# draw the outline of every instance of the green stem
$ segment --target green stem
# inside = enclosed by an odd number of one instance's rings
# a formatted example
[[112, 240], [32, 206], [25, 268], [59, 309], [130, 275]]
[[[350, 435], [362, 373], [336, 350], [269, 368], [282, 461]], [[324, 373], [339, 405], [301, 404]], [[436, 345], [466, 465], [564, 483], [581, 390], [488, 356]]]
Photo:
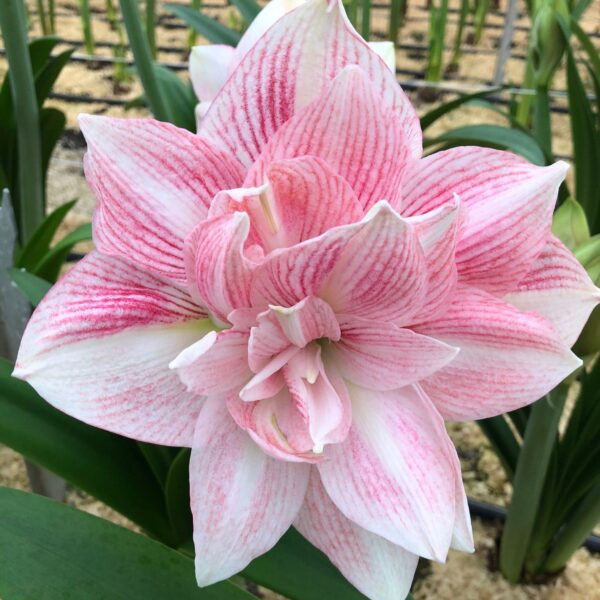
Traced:
[[41, 27], [43, 35], [48, 35], [49, 33], [47, 18], [46, 12], [43, 0], [37, 0], [36, 4]]
[[458, 66], [461, 53], [461, 49], [464, 31], [469, 11], [469, 0], [461, 0], [461, 4], [459, 18], [458, 26], [454, 40], [452, 56], [450, 63], [455, 66]]
[[524, 440], [520, 453], [513, 483], [513, 494], [502, 536], [500, 548], [500, 570], [509, 581], [516, 583], [520, 578], [536, 518], [548, 467], [557, 436], [558, 425], [566, 397], [566, 390], [560, 385], [545, 398], [540, 400], [533, 405], [526, 429]]
[[477, 423], [489, 441], [502, 464], [506, 472], [508, 479], [512, 480], [518, 460], [520, 449], [519, 444], [513, 432], [504, 417], [500, 415], [494, 417], [478, 420]]
[[553, 548], [542, 567], [542, 572], [553, 573], [562, 569], [572, 555], [581, 545], [589, 533], [596, 525], [600, 519], [600, 483], [590, 490], [572, 517], [564, 526], [556, 538]]
[[[534, 98], [530, 95], [522, 95], [517, 108], [515, 117], [518, 123], [525, 128], [529, 128], [531, 109]], [[530, 51], [526, 67], [526, 69], [522, 88], [527, 89], [531, 89], [534, 84], [534, 76], [531, 55]]]
[[368, 41], [371, 33], [371, 0], [362, 0], [361, 28], [361, 34], [364, 39]]
[[[196, 44], [197, 34], [196, 30], [194, 28], [190, 28], [188, 35], [188, 40], [187, 44], [189, 50]], [[196, 10], [200, 10], [201, 6], [201, 0], [192, 0], [191, 7]]]
[[172, 122], [172, 118], [156, 77], [150, 47], [141, 25], [139, 13], [136, 0], [120, 0], [121, 11], [125, 24], [136, 65], [144, 90], [146, 100], [155, 118], [162, 121]]
[[89, 0], [79, 0], [80, 15], [82, 24], [85, 48], [87, 54], [91, 56], [94, 54], [95, 47], [91, 21], [91, 17]]
[[552, 152], [551, 117], [549, 96], [547, 86], [541, 85], [537, 87], [534, 104], [533, 121], [533, 132], [538, 142], [548, 156], [551, 156]]
[[389, 27], [389, 38], [396, 46], [398, 43], [398, 37], [399, 29], [401, 25], [402, 13], [402, 8], [403, 0], [391, 0], [390, 10]]
[[48, 0], [48, 9], [49, 21], [50, 32], [53, 36], [56, 31], [55, 6], [55, 0]]
[[156, 6], [155, 0], [146, 0], [146, 13], [145, 15], [146, 19], [145, 23], [146, 33], [152, 57], [155, 59], [157, 55], [156, 44], [155, 28]]
[[18, 141], [18, 194], [12, 194], [19, 220], [19, 232], [21, 245], [25, 244], [44, 218], [44, 190], [40, 133], [39, 112], [27, 40], [24, 4], [21, 0], [0, 0], [0, 28], [2, 32], [10, 71], [10, 82], [13, 104], [19, 110], [15, 110]]

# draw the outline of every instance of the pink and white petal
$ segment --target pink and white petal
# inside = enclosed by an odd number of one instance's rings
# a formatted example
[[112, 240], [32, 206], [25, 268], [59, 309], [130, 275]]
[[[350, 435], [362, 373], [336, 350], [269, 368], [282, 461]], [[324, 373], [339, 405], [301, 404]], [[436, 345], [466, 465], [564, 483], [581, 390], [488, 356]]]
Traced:
[[451, 548], [461, 551], [471, 553], [475, 551], [473, 534], [467, 497], [462, 480], [462, 475], [460, 461], [451, 440], [448, 438], [449, 454], [453, 457], [455, 481], [455, 522], [452, 537]]
[[398, 85], [393, 74], [381, 59], [354, 30], [346, 17], [341, 1], [332, 3], [328, 0], [310, 0], [283, 17], [262, 36], [242, 60], [216, 98], [201, 124], [200, 136], [219, 144], [248, 167], [254, 162], [269, 139], [296, 112], [321, 95], [331, 79], [348, 64], [356, 64], [367, 73], [379, 95], [380, 103], [392, 107], [402, 124], [407, 145], [411, 156], [419, 157], [423, 149], [419, 120], [410, 102]]
[[246, 213], [236, 212], [226, 216], [209, 218], [198, 225], [185, 240], [185, 268], [190, 292], [197, 302], [207, 310], [216, 321], [227, 324], [227, 317], [234, 309], [250, 307], [249, 295], [251, 275], [254, 265], [244, 254], [244, 245], [249, 229], [249, 220]]
[[27, 381], [53, 406], [89, 424], [133, 438], [163, 445], [190, 446], [195, 422], [202, 403], [202, 398], [188, 392], [175, 373], [169, 370], [168, 363], [185, 348], [207, 333], [211, 326], [194, 304], [185, 291], [116, 257], [107, 257], [92, 251], [54, 286], [34, 312], [23, 337], [14, 375]]
[[526, 313], [484, 291], [473, 288], [460, 288], [446, 313], [437, 319], [417, 327], [416, 331], [461, 348], [454, 361], [421, 383], [422, 387], [446, 420], [469, 420], [489, 417], [516, 409], [540, 398], [581, 365], [581, 360], [572, 353], [549, 322], [533, 312]]
[[464, 218], [465, 209], [457, 199], [427, 213], [407, 219], [415, 230], [423, 250], [428, 277], [426, 301], [412, 320], [413, 324], [430, 319], [444, 310], [457, 285], [457, 271], [455, 261], [456, 248]]
[[414, 383], [429, 376], [452, 361], [458, 353], [459, 349], [439, 341], [431, 337], [419, 334], [409, 329], [401, 328], [391, 323], [371, 321], [345, 316], [339, 316], [343, 336], [339, 342], [328, 346], [327, 354], [334, 362], [343, 378], [359, 386], [378, 391], [388, 391]]
[[407, 175], [403, 190], [403, 214], [418, 214], [441, 205], [457, 194], [468, 210], [468, 218], [461, 234], [456, 253], [456, 261], [460, 280], [496, 294], [504, 294], [512, 290], [521, 281], [544, 246], [551, 227], [551, 220], [558, 190], [568, 167], [562, 161], [548, 167], [536, 167], [507, 152], [466, 147], [441, 152], [413, 164]]
[[376, 205], [367, 215], [336, 260], [319, 294], [323, 299], [327, 300], [337, 314], [349, 314], [374, 320], [394, 321], [399, 325], [407, 324], [423, 305], [427, 283], [427, 273], [423, 249], [412, 226], [402, 218], [384, 201]]
[[259, 447], [271, 457], [288, 462], [302, 462], [313, 463], [321, 460], [323, 455], [313, 453], [313, 443], [308, 430], [306, 419], [294, 403], [287, 389], [282, 389], [272, 397], [253, 402], [245, 401], [234, 395], [227, 397], [227, 406], [231, 415], [239, 427], [245, 430]]
[[409, 161], [409, 152], [403, 128], [403, 124], [389, 107], [382, 103], [379, 90], [359, 67], [352, 65], [344, 68], [320, 97], [287, 121], [269, 141], [247, 176], [246, 184], [256, 185], [264, 180], [272, 162], [283, 159], [306, 155], [316, 156], [324, 160], [333, 171], [345, 179], [354, 191], [363, 208], [368, 209], [380, 200], [387, 200], [393, 205], [397, 204], [401, 195], [401, 183]]
[[229, 329], [218, 333], [214, 331], [209, 333], [196, 343], [182, 351], [169, 365], [171, 369], [175, 369], [181, 380], [189, 391], [199, 395], [206, 396], [218, 394], [225, 394], [239, 390], [252, 376], [248, 363], [248, 332]]
[[271, 306], [270, 310], [281, 326], [282, 330], [289, 341], [293, 344], [302, 348], [310, 342], [320, 338], [325, 338], [335, 341], [339, 341], [341, 333], [337, 318], [329, 304], [320, 298], [311, 296], [304, 299], [294, 306], [290, 308]]
[[147, 269], [179, 282], [185, 281], [183, 262], [183, 240], [206, 215], [210, 201], [218, 190], [239, 185], [243, 178], [242, 166], [233, 157], [189, 132], [169, 124], [149, 119], [123, 119], [82, 115], [79, 122], [88, 145], [85, 161], [86, 178], [98, 201], [94, 217], [94, 240], [97, 248], [105, 254], [124, 257], [143, 266]]
[[272, 548], [293, 522], [300, 508], [306, 491], [310, 466], [274, 460], [266, 455], [232, 419], [222, 398], [214, 397], [208, 399], [198, 419], [190, 463], [190, 490], [194, 527], [196, 578], [200, 586], [206, 586], [236, 574], [255, 558]]
[[190, 54], [189, 61], [189, 73], [194, 91], [199, 100], [204, 101], [212, 101], [219, 91], [223, 86], [228, 78], [235, 51], [233, 47], [226, 45], [217, 44], [213, 45], [202, 45], [193, 47]]
[[342, 442], [347, 436], [352, 420], [352, 413], [350, 399], [346, 385], [334, 368], [326, 370], [321, 357], [321, 349], [317, 344], [312, 344], [296, 354], [283, 369], [284, 377], [294, 404], [305, 418], [308, 425], [308, 431], [313, 442], [312, 451], [317, 454], [321, 453], [326, 445]]
[[455, 521], [455, 478], [453, 457], [449, 452], [449, 444], [443, 421], [431, 402], [415, 385], [388, 392], [378, 392], [351, 386], [353, 424], [345, 443], [328, 446], [324, 460], [317, 465], [324, 487], [334, 503], [344, 515], [358, 525], [415, 554], [440, 561], [444, 561], [451, 542]]
[[256, 373], [264, 369], [271, 361], [276, 356], [285, 350], [290, 346], [290, 342], [272, 311], [270, 309], [258, 315], [255, 326], [251, 328], [248, 347], [249, 363], [251, 369]]
[[330, 499], [320, 480], [317, 470], [312, 468], [306, 497], [294, 525], [307, 540], [327, 555], [332, 562], [340, 571], [359, 591], [372, 600], [404, 599], [409, 593], [418, 561], [418, 556], [359, 526], [344, 516]]
[[533, 311], [543, 316], [556, 328], [563, 342], [570, 347], [575, 343], [589, 316], [600, 300], [600, 291], [594, 284], [583, 267], [569, 249], [555, 236], [551, 235], [542, 251], [527, 274], [519, 284], [516, 290], [510, 292], [504, 299], [523, 311]]
[[285, 366], [292, 357], [301, 350], [297, 347], [289, 344], [283, 351], [276, 355], [267, 363], [256, 374], [242, 389], [239, 394], [240, 398], [245, 401], [254, 401], [266, 398], [269, 398], [279, 392], [284, 383], [278, 372]]

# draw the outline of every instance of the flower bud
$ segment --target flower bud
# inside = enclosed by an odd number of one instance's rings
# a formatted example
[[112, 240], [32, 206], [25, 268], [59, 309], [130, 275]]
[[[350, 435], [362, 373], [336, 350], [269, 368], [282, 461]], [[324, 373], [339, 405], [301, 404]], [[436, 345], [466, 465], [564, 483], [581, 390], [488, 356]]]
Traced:
[[[579, 356], [589, 356], [600, 351], [600, 307], [596, 307], [592, 313], [572, 350]], [[596, 285], [600, 284], [600, 235], [596, 235], [579, 247], [574, 254], [584, 267]]]
[[552, 231], [569, 249], [573, 251], [580, 246], [589, 240], [590, 236], [589, 228], [585, 212], [579, 203], [573, 197], [568, 197], [556, 211], [553, 217]]

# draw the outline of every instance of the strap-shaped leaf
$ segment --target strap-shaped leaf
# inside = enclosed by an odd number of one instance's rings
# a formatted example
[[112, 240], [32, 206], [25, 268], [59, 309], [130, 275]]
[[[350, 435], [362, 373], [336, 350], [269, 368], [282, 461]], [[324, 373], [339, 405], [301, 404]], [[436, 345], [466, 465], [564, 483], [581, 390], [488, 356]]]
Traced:
[[172, 13], [184, 21], [188, 25], [210, 41], [214, 43], [236, 46], [241, 38], [239, 33], [229, 28], [212, 18], [192, 8], [175, 4], [168, 4], [164, 7]]

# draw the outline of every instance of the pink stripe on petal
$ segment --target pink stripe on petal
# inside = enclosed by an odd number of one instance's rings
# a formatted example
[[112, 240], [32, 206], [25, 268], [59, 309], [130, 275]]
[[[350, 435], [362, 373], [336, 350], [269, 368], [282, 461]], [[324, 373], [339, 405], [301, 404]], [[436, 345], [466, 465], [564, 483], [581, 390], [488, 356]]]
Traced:
[[268, 551], [287, 530], [297, 515], [305, 494], [309, 475], [309, 466], [275, 460], [267, 456], [231, 418], [221, 398], [210, 398], [206, 403], [198, 420], [190, 464], [191, 505], [194, 519], [194, 541], [196, 556], [196, 578], [200, 586], [206, 586], [236, 574], [255, 558]]
[[359, 526], [344, 516], [330, 499], [321, 482], [317, 469], [312, 469], [306, 497], [294, 525], [306, 539], [327, 555], [332, 562], [353, 585], [370, 599], [375, 600], [404, 599], [409, 592], [419, 557]]
[[185, 265], [190, 291], [197, 301], [210, 312], [212, 316], [222, 323], [227, 323], [227, 317], [234, 309], [250, 307], [249, 296], [250, 279], [254, 265], [244, 255], [244, 244], [248, 235], [249, 225], [248, 217], [245, 213], [237, 212], [226, 216], [209, 218], [198, 225], [185, 241]]
[[304, 155], [316, 156], [325, 161], [330, 168], [346, 180], [355, 193], [364, 209], [368, 209], [378, 201], [386, 199], [393, 205], [397, 203], [401, 192], [401, 182], [408, 163], [408, 149], [401, 123], [394, 112], [382, 103], [377, 89], [362, 70], [356, 66], [348, 66], [339, 73], [323, 96], [296, 114], [278, 130], [266, 146], [246, 179], [252, 186], [262, 181], [273, 161]]
[[206, 334], [210, 326], [185, 291], [116, 257], [107, 257], [92, 251], [54, 286], [36, 310], [26, 329], [17, 360], [15, 376], [25, 379], [52, 405], [85, 422], [132, 438], [165, 445], [190, 445], [195, 421], [201, 406], [201, 398], [186, 391], [176, 374], [168, 369], [169, 362], [185, 348]]
[[553, 388], [582, 363], [566, 346], [555, 329], [544, 319], [534, 313], [525, 313], [483, 291], [472, 288], [460, 288], [446, 313], [435, 320], [417, 327], [417, 331], [460, 348], [460, 352], [454, 361], [421, 383], [425, 391], [445, 418], [452, 420], [468, 420], [488, 417], [512, 410], [537, 400]]
[[330, 446], [326, 449], [325, 459], [317, 465], [324, 487], [337, 508], [350, 520], [374, 534], [378, 535], [414, 554], [443, 561], [450, 546], [455, 522], [455, 465], [443, 421], [428, 398], [413, 385], [389, 392], [377, 392], [355, 387], [350, 388], [353, 410], [353, 424], [345, 443]]
[[369, 389], [384, 391], [391, 390], [416, 382], [428, 376], [449, 363], [457, 356], [458, 349], [430, 337], [418, 334], [408, 329], [404, 329], [389, 323], [369, 321], [349, 316], [342, 316], [340, 320], [342, 331], [342, 338], [339, 342], [328, 347], [327, 354], [334, 361], [342, 376], [353, 383]]
[[367, 73], [379, 95], [380, 102], [393, 108], [403, 127], [405, 137], [412, 156], [420, 156], [422, 149], [421, 133], [418, 118], [409, 101], [396, 82], [395, 76], [354, 30], [347, 19], [341, 2], [330, 3], [326, 0], [311, 0], [283, 17], [261, 37], [246, 55], [216, 98], [201, 124], [200, 136], [219, 144], [249, 168], [270, 138], [293, 114], [319, 96], [333, 77], [347, 64], [357, 64]]
[[166, 123], [148, 119], [120, 119], [82, 115], [79, 120], [88, 145], [85, 161], [86, 177], [99, 203], [94, 216], [94, 240], [99, 250], [106, 254], [121, 256], [143, 265], [147, 269], [180, 282], [186, 280], [183, 265], [183, 240], [198, 222], [205, 218], [210, 201], [217, 191], [239, 185], [243, 177], [242, 169], [238, 162], [207, 142], [188, 132]]
[[569, 347], [576, 341], [591, 312], [600, 300], [600, 291], [593, 283], [585, 270], [566, 246], [551, 234], [544, 249], [515, 290], [506, 295], [504, 299], [524, 311], [532, 311], [545, 317], [558, 331], [564, 343]]

